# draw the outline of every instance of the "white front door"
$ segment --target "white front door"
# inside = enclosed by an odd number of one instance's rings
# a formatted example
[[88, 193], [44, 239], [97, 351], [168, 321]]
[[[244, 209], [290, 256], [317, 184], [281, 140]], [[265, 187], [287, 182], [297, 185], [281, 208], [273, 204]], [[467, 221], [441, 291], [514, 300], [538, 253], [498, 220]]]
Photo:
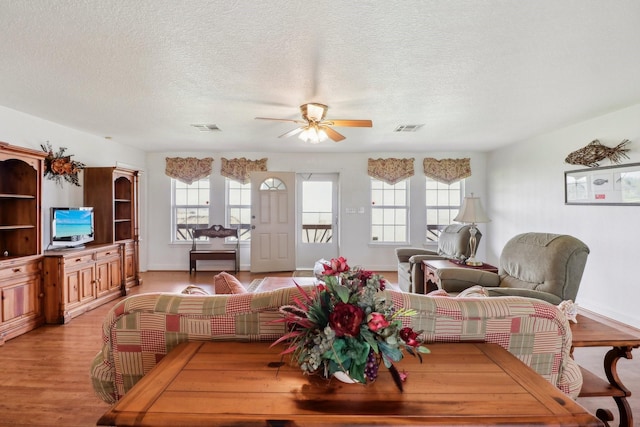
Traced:
[[251, 263], [250, 272], [292, 271], [296, 269], [295, 252], [295, 172], [251, 172], [252, 226], [250, 255]]
[[308, 269], [313, 268], [316, 261], [323, 258], [327, 260], [338, 257], [339, 252], [338, 201], [338, 173], [298, 173], [297, 192], [298, 232], [296, 260], [297, 268]]

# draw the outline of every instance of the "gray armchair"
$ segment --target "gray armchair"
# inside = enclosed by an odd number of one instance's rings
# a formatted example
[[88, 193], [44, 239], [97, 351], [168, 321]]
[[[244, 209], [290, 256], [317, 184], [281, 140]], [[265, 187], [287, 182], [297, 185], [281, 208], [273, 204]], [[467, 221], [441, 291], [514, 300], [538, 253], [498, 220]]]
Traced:
[[[439, 237], [437, 251], [428, 250], [423, 248], [409, 247], [396, 248], [396, 254], [398, 262], [398, 285], [403, 291], [407, 292], [424, 293], [424, 276], [421, 265], [422, 260], [437, 259], [458, 259], [467, 258], [470, 254], [469, 242], [470, 234], [468, 225], [457, 224], [453, 224], [446, 227], [441, 233]], [[482, 235], [478, 230], [476, 237], [478, 244]]]
[[511, 238], [504, 247], [500, 258], [498, 274], [478, 270], [461, 268], [443, 269], [437, 271], [441, 288], [450, 293], [456, 293], [475, 285], [480, 285], [486, 288], [490, 296], [520, 296], [541, 299], [556, 305], [565, 300], [575, 300], [590, 249], [577, 238], [567, 235], [543, 233], [524, 233]]

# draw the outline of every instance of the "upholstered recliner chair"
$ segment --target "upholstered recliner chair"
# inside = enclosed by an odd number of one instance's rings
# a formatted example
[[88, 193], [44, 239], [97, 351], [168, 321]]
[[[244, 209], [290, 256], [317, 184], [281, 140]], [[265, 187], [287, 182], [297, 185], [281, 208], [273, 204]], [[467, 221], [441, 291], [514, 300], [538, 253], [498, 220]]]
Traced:
[[520, 296], [541, 299], [556, 305], [565, 300], [575, 300], [590, 249], [577, 238], [567, 235], [531, 232], [517, 235], [508, 241], [501, 254], [498, 274], [478, 270], [461, 268], [443, 269], [437, 271], [441, 288], [450, 293], [457, 293], [475, 285], [480, 285], [486, 288], [490, 296]]
[[[469, 240], [470, 238], [470, 226], [461, 224], [451, 224], [444, 229], [439, 236], [437, 251], [429, 250], [423, 248], [409, 247], [396, 248], [396, 254], [398, 262], [398, 285], [402, 291], [409, 292], [424, 293], [424, 276], [421, 265], [422, 260], [445, 259], [458, 259], [467, 258], [470, 254]], [[478, 231], [476, 235], [476, 239], [479, 244], [482, 234]]]

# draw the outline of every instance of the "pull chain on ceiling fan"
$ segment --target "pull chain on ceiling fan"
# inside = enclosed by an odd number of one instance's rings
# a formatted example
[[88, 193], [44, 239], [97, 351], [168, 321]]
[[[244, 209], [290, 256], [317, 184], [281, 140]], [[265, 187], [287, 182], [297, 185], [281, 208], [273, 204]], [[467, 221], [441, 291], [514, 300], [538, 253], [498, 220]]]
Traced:
[[324, 119], [329, 106], [318, 103], [308, 103], [300, 106], [301, 113], [302, 117], [305, 121], [290, 119], [285, 119], [258, 117], [254, 119], [282, 121], [297, 123], [304, 125], [279, 136], [280, 138], [293, 136], [299, 133], [299, 138], [306, 142], [315, 143], [321, 142], [329, 138], [337, 143], [346, 138], [329, 126], [358, 127], [372, 127], [372, 120], [352, 120]]

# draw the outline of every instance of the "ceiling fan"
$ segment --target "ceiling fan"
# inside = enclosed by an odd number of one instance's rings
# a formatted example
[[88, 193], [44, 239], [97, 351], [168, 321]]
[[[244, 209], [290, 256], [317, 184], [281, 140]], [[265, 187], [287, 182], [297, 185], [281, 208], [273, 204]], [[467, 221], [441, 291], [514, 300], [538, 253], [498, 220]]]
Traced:
[[356, 127], [372, 127], [372, 120], [352, 120], [324, 119], [329, 106], [318, 103], [308, 103], [300, 106], [301, 113], [304, 120], [284, 119], [257, 117], [254, 119], [267, 120], [271, 120], [291, 122], [302, 124], [303, 125], [284, 134], [278, 137], [287, 137], [299, 134], [299, 138], [307, 142], [314, 143], [318, 143], [329, 138], [336, 142], [343, 140], [344, 136], [330, 127], [331, 126]]

